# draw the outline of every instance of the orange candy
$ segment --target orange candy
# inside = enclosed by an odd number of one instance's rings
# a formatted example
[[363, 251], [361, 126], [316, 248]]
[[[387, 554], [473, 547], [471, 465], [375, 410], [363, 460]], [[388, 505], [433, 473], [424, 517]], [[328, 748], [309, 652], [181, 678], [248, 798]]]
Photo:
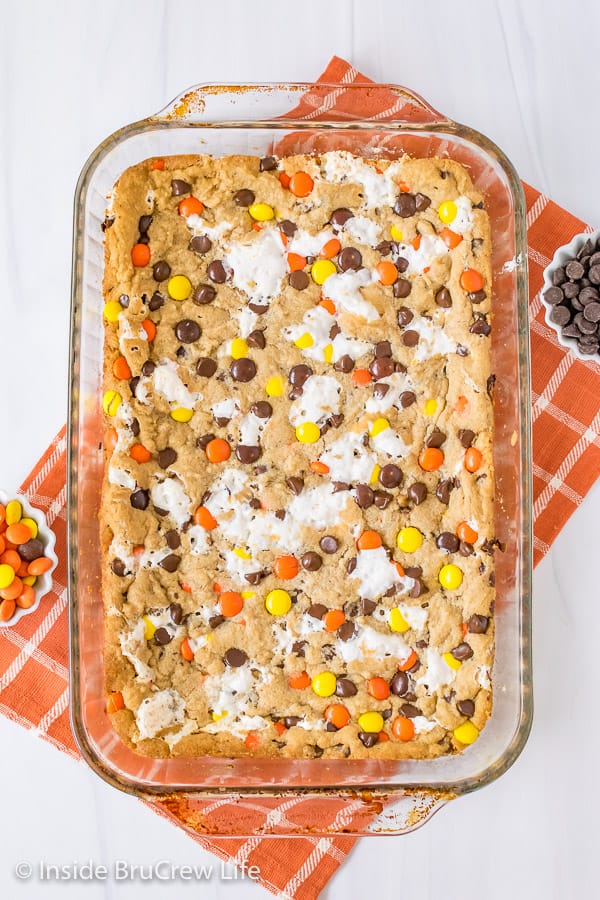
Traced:
[[287, 260], [290, 271], [292, 272], [304, 269], [307, 264], [307, 259], [299, 254], [291, 252], [287, 254]]
[[20, 578], [25, 578], [28, 574], [28, 561], [22, 561], [20, 566], [16, 573]]
[[378, 700], [384, 700], [388, 698], [390, 694], [390, 690], [388, 682], [383, 677], [373, 677], [368, 680], [367, 687], [368, 693], [374, 698]]
[[224, 462], [230, 457], [231, 449], [227, 441], [221, 438], [215, 438], [207, 444], [205, 451], [207, 457], [210, 462], [217, 463]]
[[106, 711], [110, 714], [122, 709], [125, 707], [125, 704], [123, 696], [121, 692], [117, 691], [118, 692], [113, 692], [108, 696], [106, 706]]
[[331, 704], [326, 707], [324, 711], [324, 717], [327, 722], [333, 725], [338, 729], [342, 728], [349, 724], [351, 717], [350, 713], [344, 705], [340, 704]]
[[382, 546], [382, 540], [380, 536], [377, 532], [371, 530], [367, 530], [360, 535], [357, 541], [357, 549], [359, 550], [376, 549]]
[[13, 549], [9, 549], [4, 552], [0, 557], [0, 564], [5, 564], [10, 566], [16, 572], [19, 568], [22, 562], [20, 557], [18, 553]]
[[398, 270], [393, 262], [383, 260], [374, 268], [378, 276], [380, 283], [384, 285], [391, 285], [395, 283], [398, 277]]
[[209, 510], [203, 506], [199, 506], [194, 513], [194, 523], [209, 531], [217, 527], [217, 521]]
[[406, 182], [402, 181], [398, 183], [398, 185], [400, 192], [410, 192], [410, 187]]
[[359, 368], [353, 370], [351, 378], [354, 385], [357, 386], [365, 386], [371, 383], [372, 379], [372, 376], [368, 369]]
[[28, 574], [38, 577], [51, 569], [53, 561], [45, 557], [41, 557], [29, 563], [28, 570]]
[[238, 614], [243, 609], [243, 598], [238, 592], [230, 591], [225, 591], [220, 593], [218, 603], [221, 614], [226, 618], [231, 618]]
[[16, 600], [22, 592], [24, 586], [21, 580], [17, 575], [12, 582], [7, 588], [0, 589], [0, 597], [2, 600], [11, 601]]
[[139, 243], [134, 245], [131, 251], [131, 256], [132, 264], [136, 267], [143, 267], [149, 264], [151, 256], [149, 245]]
[[151, 171], [155, 170], [162, 171], [165, 167], [165, 163], [164, 159], [156, 159], [151, 162], [149, 167]]
[[204, 209], [204, 205], [198, 198], [191, 196], [181, 200], [178, 205], [178, 211], [180, 215], [186, 218], [194, 214], [201, 215]]
[[25, 543], [31, 539], [32, 535], [30, 530], [27, 525], [26, 525], [21, 522], [8, 526], [8, 527], [5, 533], [5, 538], [10, 542], [16, 545], [20, 545]]
[[6, 508], [4, 504], [0, 504], [0, 525], [4, 523], [5, 522], [6, 514]]
[[333, 238], [326, 242], [319, 253], [319, 257], [329, 259], [335, 257], [339, 253], [341, 249], [341, 243], [337, 238]]
[[380, 743], [385, 742], [390, 740], [389, 736], [386, 732], [382, 731], [378, 733], [378, 742]]
[[398, 664], [398, 669], [401, 671], [409, 671], [416, 663], [418, 658], [414, 650], [411, 650], [409, 655], [407, 659], [402, 663]]
[[478, 533], [474, 529], [470, 527], [466, 521], [461, 521], [456, 528], [456, 533], [460, 541], [462, 541], [473, 545], [478, 539]]
[[16, 603], [14, 599], [5, 599], [0, 602], [0, 621], [5, 622], [9, 621], [15, 613]]
[[279, 175], [279, 179], [281, 184], [285, 189], [289, 189], [291, 179], [289, 175], [285, 172], [281, 172]]
[[146, 319], [142, 321], [141, 326], [145, 333], [149, 342], [151, 342], [155, 339], [157, 329], [155, 324], [151, 319]]
[[302, 172], [296, 172], [290, 177], [289, 184], [289, 190], [297, 197], [302, 198], [308, 196], [312, 191], [314, 187], [314, 182], [312, 178], [308, 173]]
[[429, 447], [431, 448], [425, 448], [421, 453], [418, 460], [420, 467], [425, 471], [434, 471], [440, 468], [444, 461], [444, 453], [438, 448]]
[[463, 271], [459, 279], [459, 284], [464, 291], [468, 293], [475, 293], [482, 289], [484, 285], [484, 281], [482, 275], [475, 269], [470, 268]]
[[29, 609], [35, 604], [35, 592], [33, 587], [28, 585], [24, 585], [22, 590], [16, 601], [16, 606], [23, 609]]
[[251, 750], [255, 750], [259, 747], [260, 743], [259, 739], [255, 733], [249, 733], [246, 737], [244, 742], [247, 748]]
[[412, 239], [411, 244], [414, 250], [417, 251], [419, 250], [421, 242], [421, 237], [422, 236], [418, 235], [416, 237]]
[[411, 719], [403, 716], [397, 716], [392, 723], [392, 733], [394, 737], [401, 741], [409, 741], [415, 736], [415, 728]]
[[128, 380], [133, 376], [127, 360], [122, 356], [118, 356], [113, 363], [113, 373], [115, 377], [120, 380]]
[[110, 428], [105, 432], [104, 441], [104, 446], [108, 454], [112, 454], [115, 450], [118, 439], [118, 434], [115, 428]]
[[276, 577], [282, 580], [290, 580], [296, 577], [299, 571], [299, 564], [296, 558], [291, 555], [278, 557], [275, 561], [273, 567], [274, 573]]
[[331, 299], [327, 298], [322, 298], [318, 305], [322, 307], [328, 311], [331, 315], [335, 315], [337, 310], [335, 304]]
[[290, 688], [294, 689], [299, 690], [305, 689], [311, 685], [311, 679], [307, 672], [305, 671], [297, 675], [291, 675], [288, 681]]
[[194, 660], [194, 655], [188, 638], [186, 637], [182, 642], [180, 646], [180, 651], [182, 658], [188, 662]]
[[445, 227], [440, 231], [440, 236], [445, 245], [450, 249], [453, 249], [459, 245], [462, 240], [462, 236], [454, 232], [450, 229]]
[[338, 628], [345, 622], [346, 618], [344, 613], [342, 610], [334, 609], [328, 611], [323, 618], [324, 627], [326, 631], [331, 632], [337, 631]]
[[326, 464], [319, 461], [314, 461], [310, 463], [310, 470], [318, 474], [328, 474], [330, 470]]
[[466, 470], [472, 473], [477, 472], [483, 461], [483, 455], [476, 447], [470, 447], [465, 451], [464, 462], [464, 466]]
[[279, 735], [281, 735], [287, 730], [285, 725], [280, 721], [274, 723], [274, 727], [278, 734]]
[[0, 533], [0, 554], [1, 556], [4, 552], [6, 548], [6, 544], [4, 539], [2, 535]]
[[152, 457], [150, 451], [141, 444], [137, 443], [132, 446], [129, 453], [130, 457], [139, 463], [145, 463], [149, 461]]

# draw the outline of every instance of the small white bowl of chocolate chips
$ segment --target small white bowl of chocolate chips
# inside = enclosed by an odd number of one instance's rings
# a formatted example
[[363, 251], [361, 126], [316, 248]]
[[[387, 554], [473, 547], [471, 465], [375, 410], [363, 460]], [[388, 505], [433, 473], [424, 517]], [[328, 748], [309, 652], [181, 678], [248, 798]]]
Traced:
[[542, 301], [546, 310], [545, 317], [547, 324], [556, 332], [559, 343], [581, 360], [600, 363], [600, 231], [576, 235], [569, 244], [558, 248], [551, 263], [544, 272], [544, 285], [542, 291]]

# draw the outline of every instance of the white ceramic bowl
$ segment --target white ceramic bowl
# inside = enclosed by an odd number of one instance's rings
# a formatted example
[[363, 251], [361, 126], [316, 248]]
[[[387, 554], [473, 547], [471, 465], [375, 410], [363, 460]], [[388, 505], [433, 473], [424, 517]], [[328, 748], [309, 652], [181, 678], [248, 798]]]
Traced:
[[45, 515], [41, 510], [31, 505], [25, 496], [17, 492], [8, 493], [0, 488], [0, 502], [4, 505], [12, 499], [17, 499], [22, 505], [24, 517], [32, 518], [38, 524], [38, 539], [44, 544], [44, 555], [52, 560], [52, 567], [38, 578], [34, 587], [36, 598], [34, 604], [28, 609], [17, 608], [12, 618], [7, 622], [0, 622], [0, 628], [12, 627], [23, 617], [35, 611], [38, 607], [42, 598], [50, 591], [52, 584], [52, 575], [58, 561], [55, 551], [56, 538], [54, 533], [47, 524]]
[[600, 358], [598, 354], [592, 355], [586, 355], [580, 352], [576, 339], [563, 336], [559, 326], [550, 320], [550, 315], [554, 307], [545, 300], [544, 295], [547, 289], [553, 286], [552, 276], [555, 270], [563, 266], [569, 260], [575, 258], [578, 252], [588, 239], [594, 242], [600, 238], [600, 230], [589, 233], [581, 233], [575, 236], [571, 242], [558, 248], [555, 253], [551, 263], [544, 271], [544, 283], [541, 296], [542, 302], [545, 308], [545, 320], [548, 326], [555, 331], [559, 344], [582, 361], [600, 363]]

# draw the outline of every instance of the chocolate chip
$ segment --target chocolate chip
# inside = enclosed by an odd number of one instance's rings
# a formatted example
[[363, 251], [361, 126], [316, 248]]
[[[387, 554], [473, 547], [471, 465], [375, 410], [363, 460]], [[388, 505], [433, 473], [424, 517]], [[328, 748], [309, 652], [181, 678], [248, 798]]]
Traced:
[[246, 573], [244, 576], [245, 580], [251, 585], [255, 585], [259, 584], [262, 579], [266, 577], [266, 573], [262, 571], [256, 571], [258, 572]]
[[383, 487], [390, 489], [398, 487], [402, 482], [403, 478], [403, 474], [400, 468], [394, 464], [387, 464], [381, 468], [379, 475], [379, 480]]
[[357, 633], [357, 627], [353, 622], [349, 621], [345, 621], [338, 629], [337, 634], [339, 639], [344, 642], [348, 642], [352, 640], [356, 637]]
[[148, 507], [149, 501], [149, 491], [142, 489], [138, 489], [130, 494], [130, 503], [133, 508], [139, 510], [144, 510]]
[[328, 610], [327, 606], [320, 603], [316, 603], [311, 605], [307, 611], [307, 614], [311, 617], [320, 620], [327, 614]]
[[215, 629], [224, 622], [226, 621], [225, 617], [221, 615], [216, 615], [208, 618], [208, 623], [210, 628]]
[[431, 204], [431, 200], [428, 196], [418, 192], [415, 196], [415, 203], [417, 211], [421, 212], [427, 209]]
[[192, 238], [190, 242], [190, 249], [197, 253], [204, 254], [210, 251], [213, 245], [212, 241], [207, 235], [203, 234], [204, 235], [197, 235]]
[[363, 509], [366, 509], [370, 507], [374, 504], [374, 495], [372, 490], [367, 484], [358, 484], [355, 488], [355, 499], [358, 506]]
[[196, 372], [198, 376], [209, 378], [213, 376], [217, 370], [217, 363], [214, 359], [206, 357], [202, 357], [197, 361], [196, 368]]
[[140, 380], [140, 376], [135, 376], [129, 380], [129, 386], [131, 394], [135, 399], [136, 396], [136, 391]]
[[374, 384], [373, 392], [373, 396], [378, 399], [383, 399], [389, 391], [390, 387], [389, 384], [382, 383]]
[[409, 499], [416, 505], [420, 505], [427, 497], [427, 488], [425, 484], [420, 482], [416, 482], [409, 487], [407, 493]]
[[364, 746], [368, 749], [372, 748], [379, 742], [378, 733], [368, 732], [358, 732], [358, 737]]
[[307, 571], [318, 571], [321, 567], [322, 563], [322, 559], [320, 555], [313, 551], [309, 551], [302, 555], [300, 562], [303, 568]]
[[354, 369], [355, 363], [353, 359], [348, 354], [344, 354], [334, 365], [334, 369], [339, 372], [348, 373]]
[[154, 636], [154, 641], [156, 645], [162, 646], [167, 645], [173, 639], [173, 635], [164, 627], [160, 627], [155, 630]]
[[243, 650], [233, 647], [227, 650], [224, 655], [224, 660], [227, 665], [232, 668], [237, 668], [245, 664], [249, 660], [247, 655]]
[[300, 477], [295, 476], [291, 476], [286, 479], [286, 484], [293, 494], [298, 495], [301, 493], [304, 487], [304, 480]]
[[464, 699], [458, 701], [456, 705], [458, 710], [460, 714], [468, 718], [472, 717], [475, 711], [475, 705], [472, 699]]
[[174, 463], [177, 459], [177, 454], [175, 450], [169, 447], [160, 450], [157, 457], [159, 466], [163, 469], [166, 469]]
[[248, 207], [252, 205], [255, 201], [255, 196], [254, 192], [249, 189], [241, 189], [235, 193], [233, 197], [233, 201], [237, 206], [242, 207]]
[[462, 556], [467, 557], [474, 554], [474, 550], [473, 545], [469, 543], [464, 541], [460, 541], [459, 548], [459, 552]]
[[564, 294], [567, 299], [572, 299], [576, 297], [579, 293], [581, 288], [579, 284], [577, 283], [568, 282], [563, 285], [563, 290]]
[[268, 311], [270, 305], [266, 304], [261, 304], [253, 302], [249, 302], [248, 307], [250, 310], [258, 315], [263, 314]]
[[404, 345], [408, 347], [412, 347], [416, 346], [419, 340], [419, 333], [414, 330], [408, 330], [403, 333], [402, 337], [402, 341]]
[[595, 285], [600, 285], [600, 265], [596, 264], [596, 265], [592, 266], [589, 270], [588, 276], [591, 283]]
[[411, 293], [412, 287], [412, 283], [406, 278], [399, 277], [393, 285], [393, 296], [397, 299], [405, 299]]
[[303, 269], [299, 269], [289, 273], [288, 280], [290, 286], [296, 290], [301, 291], [307, 288], [309, 284], [309, 276]]
[[392, 495], [384, 491], [376, 490], [374, 493], [374, 504], [377, 508], [381, 510], [385, 510], [389, 506], [393, 499]]
[[414, 318], [414, 314], [409, 308], [405, 307], [400, 307], [397, 312], [397, 322], [400, 327], [404, 327], [408, 325]]
[[339, 267], [342, 271], [357, 270], [361, 268], [362, 262], [362, 255], [358, 249], [353, 247], [346, 247], [339, 253], [338, 260]]
[[[597, 330], [597, 323], [586, 318], [583, 313], [579, 312], [574, 319], [574, 323], [578, 328], [582, 335], [586, 336], [595, 334]], [[590, 309], [589, 304], [585, 309]]]
[[141, 236], [147, 236], [147, 232], [152, 222], [153, 217], [149, 214], [145, 214], [140, 217], [138, 221], [138, 229]]
[[458, 646], [451, 650], [451, 653], [454, 658], [460, 661], [463, 661], [472, 657], [473, 655], [473, 649], [469, 644], [465, 642], [461, 642]]
[[469, 349], [464, 345], [460, 344], [457, 344], [456, 349], [456, 354], [461, 357], [465, 357], [469, 355], [470, 353]]
[[327, 424], [334, 428], [339, 428], [344, 420], [344, 414], [332, 414], [327, 420]]
[[[139, 420], [134, 417], [131, 422], [130, 426], [129, 426], [133, 436], [138, 437], [140, 433], [140, 427]], [[150, 363], [146, 363], [146, 365]]]
[[163, 260], [156, 262], [153, 266], [153, 276], [154, 280], [158, 282], [162, 282], [168, 279], [171, 273], [171, 268], [167, 262]]
[[142, 366], [141, 372], [144, 377], [150, 377], [153, 373], [156, 367], [155, 363], [150, 360], [146, 360]]
[[468, 632], [478, 634], [483, 634], [487, 632], [489, 625], [489, 618], [485, 616], [477, 614], [472, 614], [467, 622], [467, 628]]
[[408, 718], [414, 718], [418, 716], [422, 715], [421, 710], [417, 707], [410, 703], [403, 703], [400, 708], [402, 715]]
[[443, 479], [438, 484], [436, 491], [436, 496], [439, 501], [448, 506], [451, 491], [453, 490], [456, 485], [453, 479]]
[[416, 396], [414, 392], [410, 391], [405, 391], [400, 395], [399, 400], [400, 404], [403, 409], [408, 408], [416, 402]]
[[324, 535], [320, 540], [319, 544], [324, 553], [331, 555], [337, 552], [338, 548], [338, 542], [334, 536], [328, 535]]
[[582, 278], [585, 274], [585, 270], [583, 265], [577, 260], [575, 259], [568, 262], [565, 267], [565, 272], [568, 277], [573, 280], [577, 280]]
[[447, 288], [443, 287], [435, 293], [435, 301], [438, 306], [442, 308], [450, 308], [452, 305], [452, 300], [450, 292]]
[[589, 302], [584, 308], [583, 316], [588, 321], [593, 323], [597, 323], [600, 319], [600, 302]]
[[183, 180], [179, 179], [174, 179], [171, 183], [171, 190], [173, 196], [180, 196], [186, 193], [191, 193], [192, 187], [189, 183]]
[[174, 573], [180, 565], [181, 559], [180, 555], [174, 554], [170, 554], [160, 560], [159, 565], [169, 573]]
[[332, 212], [329, 221], [331, 225], [339, 229], [343, 227], [346, 222], [351, 218], [354, 217], [354, 213], [348, 208], [338, 208]]
[[356, 568], [357, 564], [357, 557], [355, 556], [349, 559], [346, 565], [346, 570], [347, 574], [352, 574]]
[[302, 716], [286, 716], [280, 720], [286, 728], [290, 728], [295, 726], [302, 720]]
[[566, 325], [570, 321], [571, 315], [569, 309], [564, 306], [555, 306], [550, 313], [550, 320], [554, 323], [560, 326]]
[[159, 292], [155, 292], [152, 296], [149, 302], [148, 306], [150, 311], [156, 311], [162, 307], [165, 303], [165, 299]]
[[415, 214], [417, 207], [415, 195], [407, 192], [403, 192], [398, 195], [393, 207], [393, 211], [402, 218], [410, 218]]
[[476, 292], [469, 292], [467, 295], [470, 301], [474, 304], [478, 304], [484, 301], [486, 297], [486, 293], [483, 289]]
[[254, 330], [247, 336], [246, 341], [249, 347], [252, 347], [260, 349], [264, 349], [266, 345], [264, 331], [257, 329]]
[[176, 625], [180, 624], [183, 618], [183, 610], [181, 604], [175, 602], [170, 604], [169, 609], [170, 614], [172, 622]]
[[410, 684], [408, 676], [404, 671], [397, 671], [392, 678], [390, 684], [390, 689], [393, 694], [397, 696], [405, 696], [409, 689]]
[[387, 377], [394, 373], [395, 369], [393, 360], [389, 357], [379, 357], [381, 358], [376, 358], [369, 364], [369, 370], [376, 381], [382, 378]]
[[491, 332], [491, 327], [484, 314], [477, 314], [473, 323], [469, 329], [470, 333], [484, 336], [488, 336]]
[[289, 372], [288, 377], [289, 383], [297, 387], [302, 387], [310, 376], [313, 374], [313, 369], [304, 364], [299, 364], [292, 367]]
[[428, 448], [434, 448], [438, 449], [442, 446], [446, 439], [446, 434], [439, 429], [440, 428], [435, 427], [427, 439], [425, 443]]
[[458, 437], [461, 444], [463, 448], [467, 449], [471, 446], [473, 441], [475, 437], [475, 433], [469, 429], [460, 429], [458, 432]]
[[293, 222], [289, 220], [282, 220], [279, 224], [279, 230], [288, 237], [293, 237], [297, 230], [297, 225]]
[[177, 530], [172, 529], [165, 533], [165, 539], [167, 544], [170, 549], [174, 550], [180, 547], [181, 541], [180, 536]]
[[[123, 577], [126, 573], [126, 567], [124, 562], [118, 558], [114, 558], [111, 563], [111, 569], [114, 574], [119, 577]], [[34, 556], [26, 556], [22, 553], [27, 544], [24, 544], [19, 546], [19, 554], [23, 560], [29, 562], [40, 557], [44, 554], [43, 546], [40, 543], [41, 551]], [[28, 544], [31, 544], [29, 540]]]
[[190, 319], [183, 319], [178, 322], [175, 327], [175, 333], [178, 340], [187, 344], [193, 343], [199, 339], [201, 332], [200, 326], [194, 321]]
[[361, 598], [361, 614], [364, 616], [370, 616], [375, 610], [377, 606], [376, 602], [370, 599], [365, 598]]
[[337, 679], [335, 692], [336, 696], [348, 698], [357, 695], [357, 687], [350, 679], [343, 677], [338, 677]]
[[579, 351], [584, 355], [593, 355], [599, 351], [600, 345], [600, 341], [596, 340], [587, 342], [583, 339], [579, 341]]
[[223, 262], [220, 260], [213, 260], [209, 265], [207, 269], [207, 275], [214, 283], [223, 284], [227, 278], [227, 274]]
[[454, 553], [458, 551], [460, 542], [456, 534], [449, 532], [441, 532], [436, 540], [436, 546], [440, 549], [444, 550], [450, 553]]
[[272, 405], [267, 401], [258, 401], [251, 405], [251, 412], [259, 418], [264, 419], [268, 419], [272, 416], [273, 410]]
[[584, 306], [590, 303], [596, 302], [600, 300], [600, 292], [594, 287], [589, 286], [582, 289], [579, 295], [579, 300]]
[[246, 445], [238, 444], [235, 451], [236, 457], [243, 464], [251, 464], [257, 461], [261, 454], [261, 450], [260, 446], [254, 445]]
[[230, 373], [234, 380], [239, 382], [246, 383], [252, 380], [255, 376], [257, 372], [256, 364], [249, 358], [243, 357], [232, 361], [230, 368]]
[[552, 274], [552, 284], [558, 286], [564, 283], [567, 279], [565, 272], [563, 267], [558, 267]]
[[307, 640], [301, 640], [295, 641], [292, 645], [292, 652], [299, 657], [305, 657], [305, 648], [307, 644]]
[[267, 156], [262, 158], [259, 163], [259, 170], [262, 172], [267, 171], [271, 171], [277, 168], [277, 158], [274, 156]]

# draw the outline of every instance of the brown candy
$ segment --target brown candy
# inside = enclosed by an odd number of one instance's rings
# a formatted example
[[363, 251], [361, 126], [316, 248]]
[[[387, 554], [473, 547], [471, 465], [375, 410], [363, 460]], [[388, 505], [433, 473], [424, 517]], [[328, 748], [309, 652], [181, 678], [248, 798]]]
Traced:
[[343, 677], [338, 677], [337, 679], [335, 692], [336, 696], [348, 698], [357, 695], [357, 687], [350, 679]]
[[237, 206], [242, 207], [248, 207], [252, 205], [255, 201], [255, 196], [254, 192], [248, 189], [241, 189], [235, 193], [233, 197], [233, 201]]
[[330, 535], [326, 535], [320, 539], [319, 544], [323, 552], [330, 555], [336, 553], [338, 548], [338, 542], [335, 537]]
[[288, 277], [288, 281], [291, 287], [299, 291], [305, 290], [309, 284], [309, 276], [303, 269], [299, 269], [290, 273]]
[[169, 278], [171, 272], [171, 268], [167, 262], [163, 260], [156, 262], [153, 266], [153, 276], [154, 280], [158, 282], [162, 282]]
[[340, 253], [338, 257], [338, 263], [341, 271], [356, 270], [360, 269], [362, 262], [362, 255], [358, 249], [353, 247], [345, 247]]
[[225, 282], [227, 278], [227, 274], [223, 262], [220, 260], [213, 260], [209, 265], [207, 269], [207, 274], [211, 281], [218, 284], [221, 284]]

